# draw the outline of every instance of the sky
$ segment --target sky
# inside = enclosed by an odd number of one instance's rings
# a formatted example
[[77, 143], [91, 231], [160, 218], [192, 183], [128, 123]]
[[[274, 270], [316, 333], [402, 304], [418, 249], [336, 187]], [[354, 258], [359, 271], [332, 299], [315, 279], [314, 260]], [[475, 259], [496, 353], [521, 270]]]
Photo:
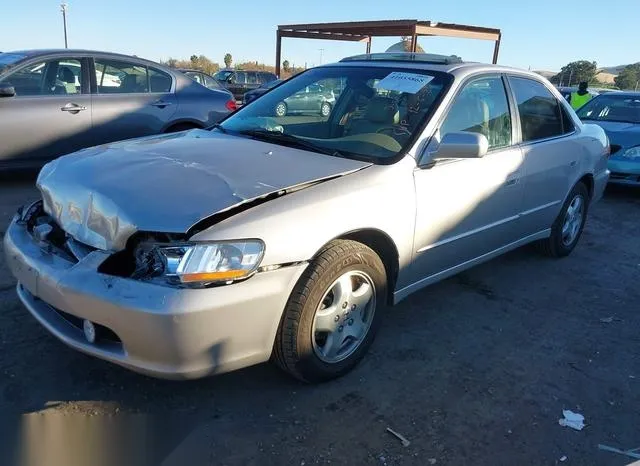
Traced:
[[[255, 60], [273, 65], [275, 58], [275, 32], [278, 24], [395, 19], [417, 19], [500, 28], [503, 36], [498, 63], [524, 68], [557, 71], [568, 62], [581, 59], [596, 61], [599, 66], [612, 66], [640, 61], [638, 22], [640, 15], [640, 0], [582, 0], [578, 2], [551, 0], [447, 0], [443, 1], [411, 0], [394, 1], [352, 0], [293, 1], [289, 0], [178, 0], [68, 0], [67, 22], [69, 47], [92, 49], [132, 54], [153, 60], [204, 55], [221, 64], [225, 53], [231, 53], [236, 62]], [[0, 17], [0, 51], [65, 47], [59, 0], [4, 0]], [[283, 39], [282, 58], [297, 66], [310, 66], [337, 61], [343, 57], [365, 52], [365, 44], [323, 40]], [[488, 41], [424, 37], [418, 43], [428, 52], [460, 55], [464, 60], [488, 62], [492, 59], [493, 43]], [[383, 52], [399, 38], [373, 38], [372, 52]]]

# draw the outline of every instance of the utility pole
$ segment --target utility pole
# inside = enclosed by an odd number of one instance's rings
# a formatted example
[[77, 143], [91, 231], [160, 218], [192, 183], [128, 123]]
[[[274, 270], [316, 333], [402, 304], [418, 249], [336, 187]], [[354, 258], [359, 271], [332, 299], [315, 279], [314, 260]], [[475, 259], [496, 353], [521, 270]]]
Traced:
[[640, 81], [639, 79], [636, 83], [635, 87], [635, 91], [639, 90], [638, 89], [639, 83], [640, 85]]
[[66, 15], [68, 4], [64, 2], [63, 1], [60, 5], [61, 10], [63, 18], [64, 35], [65, 47], [66, 48], [68, 48], [67, 32]]
[[320, 52], [320, 65], [322, 65], [323, 61], [323, 53], [324, 49], [322, 48], [321, 48], [317, 50], [321, 51]]

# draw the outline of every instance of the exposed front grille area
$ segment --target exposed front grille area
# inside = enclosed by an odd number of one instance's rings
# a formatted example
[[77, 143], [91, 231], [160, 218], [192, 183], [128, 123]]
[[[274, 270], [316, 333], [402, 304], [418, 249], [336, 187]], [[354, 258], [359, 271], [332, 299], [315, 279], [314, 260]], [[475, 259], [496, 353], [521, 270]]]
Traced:
[[57, 223], [56, 221], [43, 210], [42, 201], [31, 205], [25, 213], [18, 212], [22, 215], [21, 222], [26, 225], [27, 230], [38, 244], [49, 252], [57, 255], [71, 262], [76, 263], [85, 256], [95, 249], [84, 244], [78, 242], [67, 234]]

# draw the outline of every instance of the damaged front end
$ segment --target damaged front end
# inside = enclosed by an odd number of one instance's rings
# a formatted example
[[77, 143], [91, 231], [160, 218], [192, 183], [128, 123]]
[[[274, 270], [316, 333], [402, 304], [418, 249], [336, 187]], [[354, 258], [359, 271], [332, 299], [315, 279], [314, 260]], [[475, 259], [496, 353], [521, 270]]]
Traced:
[[[110, 254], [98, 267], [99, 273], [155, 283], [161, 285], [176, 287], [206, 287], [227, 284], [247, 279], [258, 271], [265, 249], [263, 242], [257, 239], [247, 239], [235, 241], [202, 242], [196, 243], [187, 241], [186, 235], [140, 232], [132, 236], [123, 250]], [[89, 254], [97, 249], [79, 242], [61, 228], [53, 217], [44, 211], [42, 201], [38, 201], [30, 205], [20, 208], [16, 216], [16, 222], [24, 227], [41, 249], [48, 254], [54, 254], [72, 263], [78, 263]]]
[[97, 249], [77, 241], [62, 229], [52, 216], [45, 212], [43, 206], [43, 202], [40, 200], [29, 205], [21, 207], [16, 214], [16, 222], [20, 225], [24, 226], [28, 232], [40, 247], [48, 253], [56, 255], [72, 263], [77, 263], [89, 254]]

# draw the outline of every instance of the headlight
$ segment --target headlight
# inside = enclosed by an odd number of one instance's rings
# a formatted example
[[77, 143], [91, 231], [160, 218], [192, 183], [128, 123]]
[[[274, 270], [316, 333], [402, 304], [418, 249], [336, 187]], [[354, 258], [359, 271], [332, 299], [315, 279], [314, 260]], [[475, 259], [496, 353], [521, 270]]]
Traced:
[[162, 246], [157, 249], [163, 259], [164, 265], [164, 275], [170, 282], [188, 284], [209, 284], [230, 282], [248, 277], [257, 271], [264, 254], [264, 243], [258, 240], [224, 241], [222, 242], [190, 244], [170, 246]]
[[621, 157], [633, 160], [640, 160], [640, 146], [635, 146], [624, 151], [621, 155]]

